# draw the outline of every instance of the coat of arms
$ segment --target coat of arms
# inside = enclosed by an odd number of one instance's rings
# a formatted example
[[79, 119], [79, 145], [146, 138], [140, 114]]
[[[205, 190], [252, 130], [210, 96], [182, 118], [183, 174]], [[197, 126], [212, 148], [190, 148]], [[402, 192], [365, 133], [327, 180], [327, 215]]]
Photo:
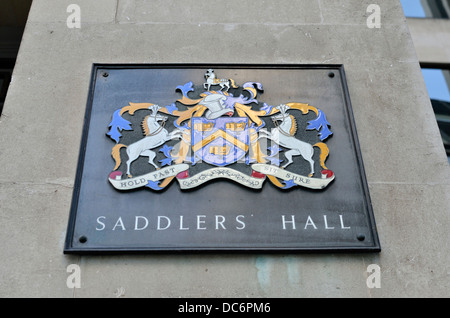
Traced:
[[132, 103], [114, 111], [107, 135], [116, 143], [112, 148], [111, 155], [115, 163], [108, 179], [117, 190], [128, 190], [144, 187], [157, 191], [167, 188], [176, 178], [181, 189], [192, 189], [216, 179], [227, 179], [253, 189], [261, 189], [267, 180], [279, 189], [289, 189], [295, 187], [304, 187], [312, 189], [324, 189], [334, 180], [335, 176], [325, 163], [330, 151], [325, 142], [332, 134], [331, 126], [322, 110], [311, 105], [295, 101], [282, 101], [277, 105], [261, 104], [256, 97], [263, 92], [262, 82], [245, 82], [240, 86], [232, 79], [217, 79], [214, 70], [208, 69], [205, 74], [206, 81], [201, 85], [195, 85], [191, 82], [176, 87], [176, 91], [182, 94], [180, 99], [162, 106], [151, 103]]

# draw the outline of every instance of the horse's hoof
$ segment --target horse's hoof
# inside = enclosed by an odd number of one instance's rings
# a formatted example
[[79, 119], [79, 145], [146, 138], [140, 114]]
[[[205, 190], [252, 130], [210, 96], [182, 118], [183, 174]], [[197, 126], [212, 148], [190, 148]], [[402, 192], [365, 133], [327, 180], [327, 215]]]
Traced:
[[128, 174], [128, 176], [127, 174], [128, 178], [132, 178], [132, 175]]
[[313, 173], [310, 173], [308, 176], [310, 179], [313, 175]]

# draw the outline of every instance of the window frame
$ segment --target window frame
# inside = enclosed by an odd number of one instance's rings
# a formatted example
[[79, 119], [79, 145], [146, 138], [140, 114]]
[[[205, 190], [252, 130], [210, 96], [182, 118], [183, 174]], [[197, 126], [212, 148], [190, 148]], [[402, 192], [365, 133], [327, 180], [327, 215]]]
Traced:
[[[427, 62], [421, 62], [420, 64], [421, 70], [424, 69], [438, 69], [450, 72], [450, 63]], [[440, 126], [439, 127], [439, 128], [442, 140], [449, 162], [450, 164], [450, 146], [445, 144], [444, 142], [444, 138], [442, 135], [442, 130]], [[435, 113], [435, 117], [438, 124], [439, 126], [439, 121], [436, 114]], [[450, 83], [448, 83], [449, 87], [449, 91], [450, 89]], [[430, 97], [430, 103], [432, 99]]]

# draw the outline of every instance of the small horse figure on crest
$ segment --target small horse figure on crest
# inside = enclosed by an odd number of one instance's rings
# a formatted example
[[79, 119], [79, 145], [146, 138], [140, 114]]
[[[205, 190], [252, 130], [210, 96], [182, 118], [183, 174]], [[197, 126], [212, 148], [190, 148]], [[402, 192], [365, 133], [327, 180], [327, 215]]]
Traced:
[[208, 90], [209, 91], [211, 86], [220, 85], [221, 89], [219, 90], [221, 91], [225, 88], [227, 89], [224, 91], [228, 91], [230, 87], [237, 88], [239, 88], [238, 87], [233, 79], [217, 79], [213, 69], [208, 69], [206, 73], [205, 72], [206, 83], [203, 84], [204, 88]]

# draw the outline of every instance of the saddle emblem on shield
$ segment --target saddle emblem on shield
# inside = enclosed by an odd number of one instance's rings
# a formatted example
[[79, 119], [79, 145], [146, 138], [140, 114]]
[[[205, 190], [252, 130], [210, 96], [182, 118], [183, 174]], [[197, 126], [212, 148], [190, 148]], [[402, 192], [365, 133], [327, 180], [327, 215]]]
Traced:
[[[175, 87], [183, 96], [174, 102], [169, 101], [165, 107], [149, 103], [132, 103], [114, 111], [107, 135], [116, 143], [112, 148], [111, 155], [115, 163], [114, 167], [108, 178], [113, 187], [119, 190], [128, 190], [144, 187], [157, 191], [163, 190], [176, 179], [181, 189], [192, 189], [205, 184], [214, 179], [227, 179], [252, 189], [262, 189], [266, 179], [277, 188], [288, 189], [295, 187], [304, 187], [317, 190], [326, 188], [335, 178], [334, 173], [324, 165], [331, 151], [325, 142], [333, 133], [323, 111], [309, 104], [290, 101], [273, 106], [265, 103], [261, 105], [257, 99], [257, 94], [263, 91], [262, 84], [258, 82], [246, 82], [240, 86], [232, 79], [217, 79], [213, 69], [209, 69], [205, 74], [206, 82], [201, 86], [196, 86], [191, 82]], [[216, 86], [221, 87], [217, 92], [210, 89]], [[188, 96], [199, 90], [196, 97]]]
[[192, 123], [192, 144], [194, 154], [196, 158], [216, 166], [226, 166], [230, 164], [235, 163], [244, 158], [249, 149], [249, 141], [248, 118], [243, 117], [229, 118], [225, 118], [221, 117], [214, 120], [209, 120], [205, 118], [193, 118]]

